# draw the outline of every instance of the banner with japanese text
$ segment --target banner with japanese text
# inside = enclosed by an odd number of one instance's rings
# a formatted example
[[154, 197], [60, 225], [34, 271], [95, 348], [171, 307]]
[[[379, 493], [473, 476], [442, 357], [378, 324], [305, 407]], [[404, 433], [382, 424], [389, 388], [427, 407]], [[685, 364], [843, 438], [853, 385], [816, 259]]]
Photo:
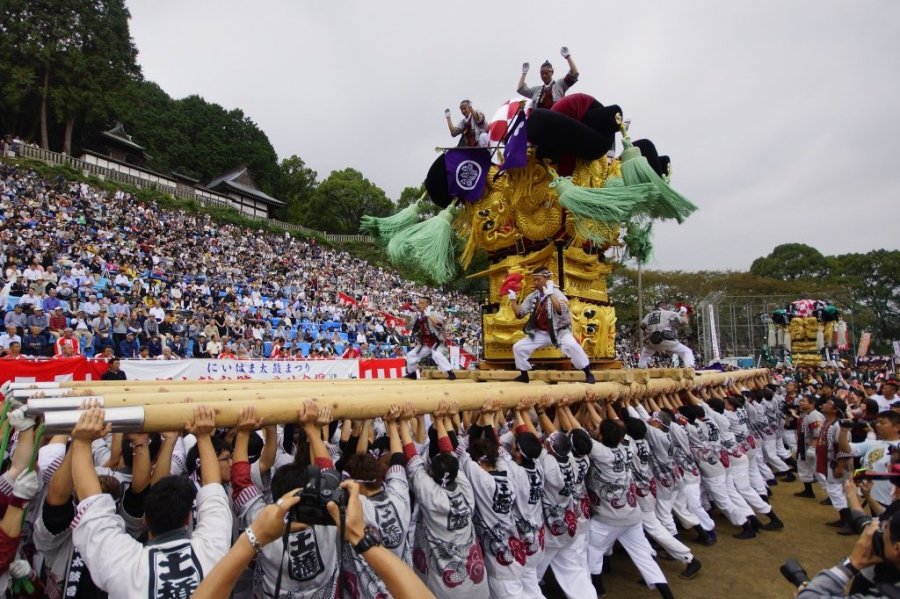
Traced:
[[121, 366], [129, 380], [238, 380], [251, 379], [296, 380], [352, 379], [360, 377], [358, 360], [351, 359], [333, 360], [303, 360], [293, 361], [271, 360], [194, 359], [187, 360], [155, 361], [123, 360]]
[[[129, 380], [235, 380], [258, 379], [283, 380], [310, 380], [376, 378], [397, 378], [403, 375], [404, 359], [362, 360], [355, 359], [282, 361], [278, 360], [235, 360], [191, 359], [166, 361], [158, 360], [122, 360], [120, 365]], [[0, 384], [7, 381], [22, 382], [40, 382], [98, 380], [109, 367], [105, 361], [80, 357], [68, 359], [30, 360], [0, 360]]]

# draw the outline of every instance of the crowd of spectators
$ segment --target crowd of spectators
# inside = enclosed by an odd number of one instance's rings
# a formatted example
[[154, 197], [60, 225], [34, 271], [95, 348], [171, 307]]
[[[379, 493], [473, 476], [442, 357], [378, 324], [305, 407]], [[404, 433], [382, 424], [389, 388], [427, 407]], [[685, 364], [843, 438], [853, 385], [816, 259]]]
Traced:
[[127, 358], [166, 358], [204, 357], [269, 358], [401, 357], [409, 343], [402, 322], [403, 313], [420, 293], [431, 296], [438, 309], [447, 314], [448, 339], [474, 354], [481, 334], [478, 302], [459, 293], [427, 289], [392, 272], [316, 242], [214, 221], [210, 216], [160, 208], [121, 191], [110, 192], [60, 178], [48, 180], [14, 166], [0, 165], [0, 307], [5, 332], [0, 337], [0, 352], [10, 354], [10, 345], [20, 344], [13, 356], [39, 357], [106, 354]]

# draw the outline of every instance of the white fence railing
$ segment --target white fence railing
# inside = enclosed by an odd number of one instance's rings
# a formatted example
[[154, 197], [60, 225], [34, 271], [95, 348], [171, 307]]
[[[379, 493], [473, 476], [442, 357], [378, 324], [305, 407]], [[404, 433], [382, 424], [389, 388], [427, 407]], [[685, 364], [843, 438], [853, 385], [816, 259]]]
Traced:
[[271, 225], [285, 230], [319, 236], [331, 242], [372, 242], [372, 237], [365, 235], [342, 235], [313, 230], [299, 225], [261, 216], [234, 202], [226, 196], [204, 189], [189, 189], [178, 185], [176, 181], [162, 175], [133, 166], [120, 164], [109, 160], [104, 160], [102, 165], [95, 160], [88, 161], [51, 151], [35, 146], [22, 144], [16, 150], [17, 156], [36, 160], [53, 165], [67, 165], [90, 176], [95, 176], [141, 188], [153, 189], [180, 199], [191, 200], [205, 206], [213, 206], [235, 209], [247, 218], [266, 222]]

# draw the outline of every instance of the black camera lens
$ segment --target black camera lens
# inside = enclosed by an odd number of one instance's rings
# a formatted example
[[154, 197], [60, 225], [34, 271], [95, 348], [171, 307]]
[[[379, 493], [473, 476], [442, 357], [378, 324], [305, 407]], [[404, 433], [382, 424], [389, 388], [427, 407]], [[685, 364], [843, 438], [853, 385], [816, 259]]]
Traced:
[[780, 568], [781, 574], [792, 584], [796, 587], [810, 581], [809, 576], [805, 570], [796, 559], [788, 559]]

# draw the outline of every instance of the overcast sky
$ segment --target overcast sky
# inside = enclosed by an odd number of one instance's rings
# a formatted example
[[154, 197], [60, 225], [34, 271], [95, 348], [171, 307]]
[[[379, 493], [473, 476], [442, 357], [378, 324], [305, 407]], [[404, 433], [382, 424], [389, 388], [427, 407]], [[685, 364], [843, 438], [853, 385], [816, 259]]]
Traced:
[[731, 2], [723, 0], [619, 2], [455, 2], [334, 0], [317, 2], [296, 0], [127, 0], [143, 73], [176, 99], [195, 93], [227, 108], [240, 108], [266, 132], [280, 158], [297, 154], [324, 179], [333, 170], [354, 167], [396, 199], [403, 187], [421, 183], [439, 145], [452, 145], [442, 113], [466, 96], [489, 115], [514, 93], [523, 60], [532, 63], [529, 84], [538, 81], [537, 65], [549, 58], [560, 77], [565, 69], [558, 47], [568, 45], [581, 74], [575, 91], [591, 94], [605, 104], [619, 103], [632, 123], [632, 138], [649, 137], [673, 162], [673, 186], [701, 208], [682, 225], [667, 222], [656, 227], [654, 269], [747, 269], [753, 259], [786, 242], [804, 242], [828, 254], [896, 248], [900, 181], [900, 6], [897, 0], [849, 1], [828, 0]]

